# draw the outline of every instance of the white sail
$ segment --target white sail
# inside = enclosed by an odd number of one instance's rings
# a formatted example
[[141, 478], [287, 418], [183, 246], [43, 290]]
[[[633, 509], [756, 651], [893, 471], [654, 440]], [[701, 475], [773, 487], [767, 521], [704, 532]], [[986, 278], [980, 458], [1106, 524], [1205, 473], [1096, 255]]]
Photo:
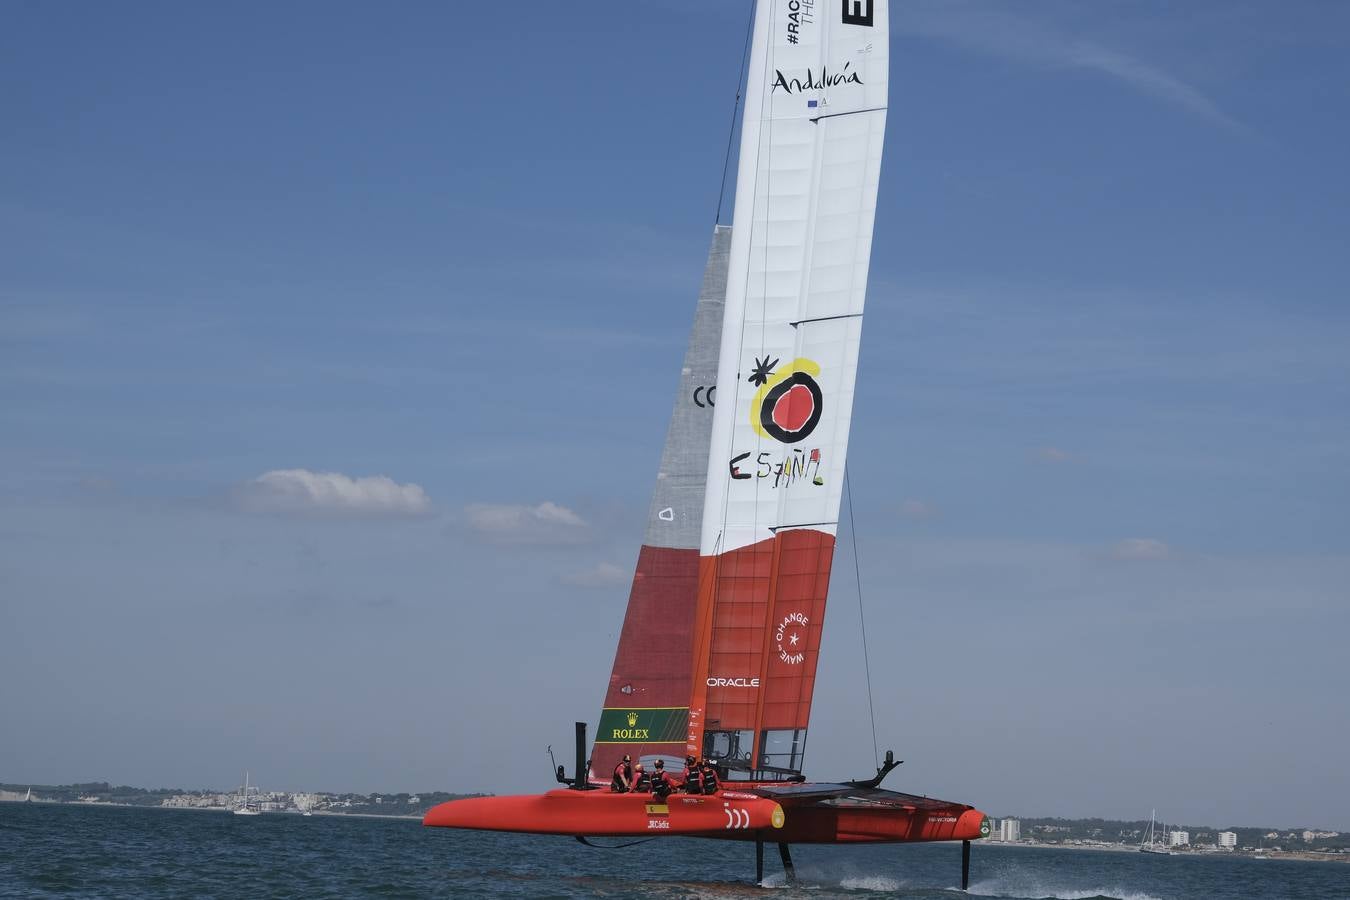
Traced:
[[834, 535], [840, 502], [871, 246], [888, 92], [888, 25], [886, 0], [760, 0], [757, 6], [743, 120], [725, 314], [701, 542], [702, 555], [714, 555], [769, 539], [777, 530], [805, 526]]
[[799, 773], [803, 763], [844, 475], [886, 115], [888, 71], [888, 25], [886, 0], [758, 0], [748, 71], [725, 306], [701, 536], [699, 601], [695, 629], [695, 670], [686, 752], [711, 756], [745, 778]]

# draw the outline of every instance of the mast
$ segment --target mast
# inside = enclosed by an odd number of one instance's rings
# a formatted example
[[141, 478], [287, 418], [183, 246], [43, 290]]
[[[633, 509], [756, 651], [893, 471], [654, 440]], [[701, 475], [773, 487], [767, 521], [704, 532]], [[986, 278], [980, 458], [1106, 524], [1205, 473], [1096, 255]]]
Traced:
[[745, 97], [727, 285], [703, 515], [687, 753], [716, 757], [740, 777], [778, 777], [800, 772], [802, 765], [842, 489], [887, 104], [888, 16], [886, 0], [806, 3], [802, 0], [757, 0]]

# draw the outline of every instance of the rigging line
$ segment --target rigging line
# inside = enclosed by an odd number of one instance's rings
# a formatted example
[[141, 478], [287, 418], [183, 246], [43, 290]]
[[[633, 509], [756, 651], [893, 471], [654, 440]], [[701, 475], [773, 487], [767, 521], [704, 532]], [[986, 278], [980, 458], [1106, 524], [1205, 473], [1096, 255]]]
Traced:
[[852, 540], [856, 582], [859, 601], [859, 612], [867, 687], [867, 693], [874, 751], [874, 764], [879, 767], [879, 757], [870, 669], [861, 583], [858, 547], [858, 536], [854, 519], [854, 505], [851, 494], [851, 487], [846, 467], [844, 480], [848, 503], [850, 529]]
[[[744, 308], [749, 298], [750, 268], [748, 263], [749, 249], [747, 249], [747, 263], [741, 285], [741, 308], [737, 316], [739, 329], [737, 338], [738, 356], [744, 351], [746, 329]], [[730, 488], [722, 491], [721, 534], [725, 536], [729, 519]], [[763, 157], [762, 141], [756, 140], [756, 149], [755, 184], [751, 192], [752, 206], [754, 197], [757, 192], [758, 180], [761, 176], [759, 164]], [[756, 23], [756, 0], [750, 0], [750, 14], [747, 29], [746, 47], [750, 47], [750, 42]], [[747, 248], [751, 247], [754, 230], [753, 208], [748, 227], [733, 230], [733, 243], [738, 233], [745, 233]], [[741, 388], [741, 380], [739, 371], [733, 382], [735, 386], [732, 401], [732, 409], [736, 408]], [[712, 605], [715, 609], [720, 597], [720, 567], [717, 576], [719, 580], [714, 583]], [[731, 284], [730, 277], [733, 260], [729, 259], [727, 296], [731, 295]], [[742, 71], [748, 69], [749, 53], [743, 56]], [[725, 341], [727, 319], [724, 305], [723, 334], [722, 341]], [[762, 118], [765, 99], [761, 91], [760, 100], [760, 113]], [[712, 643], [712, 624], [710, 615], [709, 634], [709, 649]], [[721, 354], [719, 346], [719, 379], [723, 376], [721, 369]], [[736, 119], [733, 114], [733, 133]], [[744, 143], [744, 131], [742, 127], [742, 143]], [[730, 440], [734, 442], [734, 428]], [[756, 500], [758, 497], [758, 485], [756, 485]], [[719, 196], [719, 220], [721, 200]], [[758, 127], [763, 128], [762, 120]], [[738, 171], [738, 190], [740, 185]], [[757, 525], [757, 518], [753, 524]], [[729, 163], [729, 150], [727, 159]]]
[[720, 225], [720, 217], [725, 195], [725, 189], [729, 168], [729, 164], [736, 128], [737, 115], [741, 98], [741, 92], [748, 60], [748, 53], [750, 40], [753, 28], [755, 0], [750, 0], [750, 12], [743, 49], [741, 67], [737, 82], [735, 98], [724, 159], [724, 166], [719, 191], [715, 225]]

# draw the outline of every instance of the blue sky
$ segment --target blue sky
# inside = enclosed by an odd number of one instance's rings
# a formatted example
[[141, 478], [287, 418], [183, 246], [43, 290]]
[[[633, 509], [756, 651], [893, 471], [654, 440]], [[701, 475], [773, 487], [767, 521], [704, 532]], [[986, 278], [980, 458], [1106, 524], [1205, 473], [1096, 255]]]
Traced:
[[[146, 3], [127, 8], [12, 4], [0, 47], [0, 561], [0, 780], [233, 786], [246, 766], [266, 788], [536, 790], [550, 782], [545, 744], [566, 747], [574, 719], [597, 717], [712, 225], [744, 25], [742, 4], [629, 4], [624, 10], [524, 3], [506, 19], [491, 5], [246, 5], [217, 9]], [[850, 462], [880, 741], [908, 762], [887, 785], [975, 803], [993, 814], [1143, 817], [1154, 806], [1167, 821], [1348, 827], [1344, 639], [1350, 620], [1350, 488], [1347, 123], [1349, 13], [1338, 4], [1047, 3], [898, 3], [893, 10], [891, 106]], [[851, 563], [835, 579], [807, 764], [814, 777], [861, 776], [872, 766]]]

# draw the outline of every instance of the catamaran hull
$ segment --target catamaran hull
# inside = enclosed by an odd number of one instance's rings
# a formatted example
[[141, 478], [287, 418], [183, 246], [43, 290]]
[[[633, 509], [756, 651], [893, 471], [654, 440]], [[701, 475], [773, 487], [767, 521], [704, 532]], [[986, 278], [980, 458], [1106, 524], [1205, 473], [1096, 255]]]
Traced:
[[785, 843], [895, 843], [976, 840], [988, 835], [986, 817], [982, 812], [972, 809], [953, 815], [932, 815], [928, 813], [889, 809], [806, 807], [785, 811], [785, 826], [774, 834], [773, 840]]
[[728, 836], [761, 834], [781, 828], [785, 818], [779, 803], [749, 794], [726, 792], [711, 796], [672, 795], [664, 801], [649, 794], [621, 794], [604, 791], [578, 791], [559, 788], [541, 795], [471, 798], [440, 804], [427, 812], [422, 823], [427, 826], [557, 835], [620, 837], [660, 835]]
[[733, 790], [710, 796], [672, 795], [664, 801], [649, 795], [559, 789], [540, 795], [475, 798], [446, 802], [430, 809], [422, 822], [427, 826], [538, 834], [617, 837], [678, 835], [737, 840], [768, 840], [783, 843], [881, 843], [974, 840], [988, 835], [985, 814], [967, 807], [951, 811], [911, 810], [880, 806], [816, 805], [785, 808], [773, 800]]

